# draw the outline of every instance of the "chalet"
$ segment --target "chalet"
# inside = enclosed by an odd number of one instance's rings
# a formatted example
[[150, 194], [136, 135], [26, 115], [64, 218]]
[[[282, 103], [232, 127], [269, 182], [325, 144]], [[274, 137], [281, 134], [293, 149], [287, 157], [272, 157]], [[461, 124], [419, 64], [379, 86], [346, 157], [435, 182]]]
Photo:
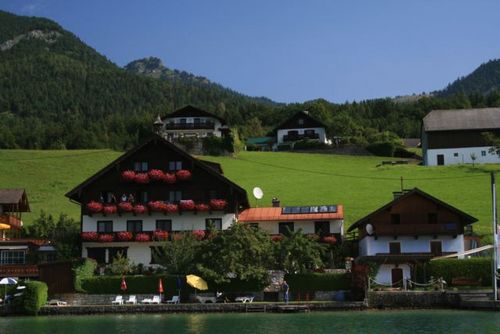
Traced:
[[77, 202], [81, 207], [82, 256], [96, 259], [100, 263], [111, 263], [118, 253], [125, 255], [134, 263], [147, 266], [154, 264], [153, 249], [178, 232], [197, 231], [198, 235], [209, 229], [227, 229], [236, 219], [238, 212], [249, 207], [246, 191], [223, 176], [220, 165], [198, 160], [160, 136], [156, 135], [127, 152], [66, 194], [72, 201]]
[[421, 140], [424, 164], [429, 166], [458, 164], [465, 163], [500, 163], [500, 158], [497, 154], [488, 152], [491, 146], [485, 139], [483, 135], [484, 132], [491, 132], [496, 135], [500, 135], [500, 108], [483, 108], [479, 109], [447, 110], [433, 110], [423, 118]]
[[358, 262], [377, 262], [380, 266], [375, 281], [385, 285], [402, 286], [408, 278], [415, 280], [414, 271], [415, 264], [425, 262], [437, 256], [464, 252], [464, 230], [466, 226], [477, 221], [477, 219], [442, 201], [414, 187], [414, 189], [396, 193], [394, 200], [371, 213], [350, 226], [348, 232], [357, 230], [359, 237], [359, 253]]
[[[30, 211], [27, 195], [24, 189], [0, 189], [0, 278], [7, 277], [33, 278], [38, 277], [38, 271], [37, 262], [42, 262], [51, 261], [55, 256], [55, 250], [52, 246], [49, 241], [40, 239], [29, 239], [21, 237], [21, 231], [23, 227], [22, 217], [22, 213]], [[39, 261], [35, 262], [36, 258]]]
[[298, 206], [249, 208], [241, 212], [238, 218], [238, 222], [261, 228], [271, 235], [286, 235], [290, 232], [300, 230], [305, 234], [317, 235], [321, 238], [334, 236], [334, 240], [340, 241], [343, 236], [343, 205], [315, 205], [313, 206]]
[[301, 111], [292, 116], [275, 129], [276, 135], [276, 141], [278, 145], [285, 143], [307, 139], [316, 140], [322, 143], [330, 143], [326, 136], [326, 126], [322, 123], [310, 116], [308, 111]]
[[188, 105], [173, 112], [162, 118], [157, 119], [154, 125], [157, 127], [167, 140], [173, 141], [179, 138], [183, 138], [187, 137], [192, 138], [202, 138], [211, 136], [222, 137], [226, 136], [229, 132], [229, 129], [224, 119], [201, 109]]

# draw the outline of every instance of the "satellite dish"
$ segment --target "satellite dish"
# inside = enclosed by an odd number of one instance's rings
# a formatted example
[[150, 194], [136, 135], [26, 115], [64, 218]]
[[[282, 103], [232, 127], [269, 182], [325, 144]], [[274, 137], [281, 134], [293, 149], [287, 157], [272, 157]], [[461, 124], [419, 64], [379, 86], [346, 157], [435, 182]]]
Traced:
[[261, 188], [257, 187], [256, 187], [254, 188], [253, 189], [253, 194], [256, 199], [262, 199], [263, 195], [263, 192]]
[[367, 224], [365, 228], [368, 235], [372, 235], [374, 231], [374, 229], [372, 225], [371, 224]]

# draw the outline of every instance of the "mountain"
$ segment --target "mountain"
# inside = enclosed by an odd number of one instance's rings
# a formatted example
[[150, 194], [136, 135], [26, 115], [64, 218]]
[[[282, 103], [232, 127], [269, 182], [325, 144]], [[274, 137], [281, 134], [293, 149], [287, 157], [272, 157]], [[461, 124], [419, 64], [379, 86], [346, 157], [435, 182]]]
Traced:
[[500, 90], [500, 59], [495, 59], [482, 64], [471, 73], [464, 77], [459, 78], [447, 86], [444, 90], [437, 92], [438, 96], [449, 96], [462, 93], [466, 94], [477, 93], [485, 95], [496, 91]]
[[125, 149], [134, 145], [150, 133], [152, 121], [158, 114], [165, 114], [185, 104], [193, 104], [227, 118], [233, 124], [242, 124], [248, 118], [264, 112], [274, 104], [270, 101], [250, 98], [185, 72], [171, 70], [174, 80], [160, 80], [137, 74], [119, 67], [84, 43], [76, 36], [53, 21], [43, 18], [18, 16], [0, 10], [0, 148], [106, 148]]

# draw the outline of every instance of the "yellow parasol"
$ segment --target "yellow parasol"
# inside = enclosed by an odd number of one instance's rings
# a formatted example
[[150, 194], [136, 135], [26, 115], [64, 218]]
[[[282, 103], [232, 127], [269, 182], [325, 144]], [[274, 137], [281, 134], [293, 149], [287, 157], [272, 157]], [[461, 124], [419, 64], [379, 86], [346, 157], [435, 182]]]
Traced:
[[195, 275], [187, 275], [186, 277], [186, 281], [188, 284], [196, 289], [201, 290], [206, 290], [208, 289], [207, 282], [200, 277]]

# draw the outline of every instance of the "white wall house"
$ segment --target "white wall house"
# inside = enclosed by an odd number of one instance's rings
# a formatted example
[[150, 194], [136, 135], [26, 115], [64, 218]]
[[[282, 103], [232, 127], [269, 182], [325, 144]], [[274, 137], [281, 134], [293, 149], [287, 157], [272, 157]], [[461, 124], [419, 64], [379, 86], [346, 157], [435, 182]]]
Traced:
[[421, 139], [424, 164], [428, 166], [481, 163], [500, 163], [500, 157], [495, 153], [490, 153], [491, 144], [484, 137], [484, 132], [489, 132], [498, 136], [500, 133], [500, 108], [484, 108], [480, 109], [446, 110], [436, 110], [432, 111], [424, 117], [422, 125], [422, 135]]
[[326, 135], [325, 125], [310, 116], [307, 111], [301, 111], [292, 116], [275, 129], [276, 133], [276, 143], [279, 145], [284, 143], [288, 143], [306, 139], [319, 141], [326, 144], [330, 143]]
[[350, 226], [349, 231], [357, 229], [359, 234], [359, 253], [358, 262], [374, 262], [380, 265], [373, 283], [390, 286], [405, 286], [408, 279], [415, 281], [414, 269], [417, 264], [426, 262], [435, 257], [448, 254], [463, 253], [465, 245], [464, 240], [464, 227], [477, 221], [475, 218], [418, 189], [395, 193], [395, 199]]

